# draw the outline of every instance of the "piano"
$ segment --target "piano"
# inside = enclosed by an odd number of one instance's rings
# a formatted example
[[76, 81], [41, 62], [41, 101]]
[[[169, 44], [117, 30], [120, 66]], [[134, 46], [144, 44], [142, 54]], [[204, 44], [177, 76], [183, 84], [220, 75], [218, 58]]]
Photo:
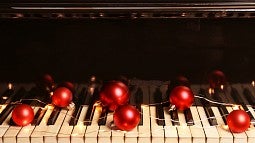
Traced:
[[[255, 0], [250, 0], [0, 0], [0, 143], [255, 143], [255, 131], [254, 127], [255, 115], [255, 89], [254, 85], [255, 73], [254, 39], [255, 27]], [[105, 82], [114, 79], [121, 74], [130, 79], [129, 85], [131, 96], [129, 103], [135, 106], [140, 111], [141, 120], [138, 126], [131, 131], [120, 131], [113, 124], [113, 112], [108, 111], [97, 102], [99, 89], [103, 82], [97, 82], [93, 86], [89, 78], [93, 75]], [[232, 105], [223, 105], [215, 104], [196, 97], [194, 104], [188, 109], [184, 111], [169, 111], [168, 99], [169, 91], [173, 78], [180, 74], [187, 76], [191, 84], [191, 88], [196, 95], [214, 101], [234, 104]], [[74, 97], [72, 106], [65, 108], [59, 108], [49, 103], [51, 94], [38, 86], [36, 76], [47, 73], [51, 73], [58, 84], [68, 80], [75, 83]], [[226, 116], [235, 109], [246, 110], [252, 122], [249, 129], [241, 133], [231, 133], [226, 124]], [[15, 125], [11, 119], [11, 112], [18, 101], [31, 105], [36, 116], [30, 125], [22, 127]], [[215, 69], [221, 69], [226, 75], [228, 83], [221, 89], [210, 90], [207, 78], [208, 73]], [[39, 100], [23, 100], [33, 98]]]
[[[220, 102], [228, 103], [232, 103], [234, 106], [214, 104], [200, 98], [195, 98], [195, 102], [190, 108], [183, 111], [175, 110], [169, 111], [169, 106], [163, 103], [168, 100], [168, 96], [167, 92], [170, 82], [139, 80], [135, 79], [130, 81], [130, 99], [129, 103], [139, 109], [141, 118], [139, 125], [131, 131], [122, 131], [113, 126], [113, 112], [109, 112], [97, 102], [98, 91], [93, 84], [75, 84], [74, 107], [64, 108], [57, 107], [47, 102], [47, 92], [43, 92], [36, 85], [31, 83], [21, 84], [23, 83], [9, 85], [5, 84], [1, 84], [0, 131], [1, 142], [6, 143], [101, 143], [156, 143], [248, 143], [253, 143], [255, 140], [255, 129], [254, 125], [255, 117], [254, 105], [255, 93], [255, 85], [242, 83], [230, 84], [221, 89], [214, 90], [214, 93], [209, 92], [209, 84], [192, 84], [191, 87], [195, 95], [200, 95], [208, 99]], [[11, 119], [11, 113], [15, 104], [10, 104], [21, 100], [20, 99], [36, 98], [48, 104], [29, 100], [20, 101], [32, 105], [35, 115], [35, 117], [31, 124], [23, 127], [14, 125]], [[229, 131], [226, 122], [226, 116], [235, 109], [242, 109], [248, 111], [251, 121], [249, 129], [241, 133], [233, 133]]]

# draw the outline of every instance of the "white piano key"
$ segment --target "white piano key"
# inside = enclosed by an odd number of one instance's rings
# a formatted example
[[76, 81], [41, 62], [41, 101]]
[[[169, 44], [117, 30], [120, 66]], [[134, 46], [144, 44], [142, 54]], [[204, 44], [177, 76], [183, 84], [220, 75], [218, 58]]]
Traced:
[[84, 125], [84, 119], [86, 115], [88, 108], [88, 106], [86, 105], [84, 105], [80, 114], [77, 125], [75, 126], [74, 126], [71, 136], [71, 143], [84, 143], [84, 135], [87, 127], [88, 126]]
[[179, 138], [179, 143], [192, 143], [191, 133], [189, 128], [186, 123], [185, 116], [183, 112], [184, 111], [178, 111], [178, 115], [180, 124], [180, 126], [177, 126], [177, 130]]
[[150, 116], [151, 122], [151, 129], [152, 139], [152, 143], [164, 143], [164, 131], [163, 126], [159, 126], [157, 123], [156, 118], [156, 106], [150, 106], [150, 112], [151, 118]]
[[74, 111], [74, 109], [69, 109], [67, 113], [64, 120], [59, 132], [57, 136], [58, 138], [58, 143], [70, 143], [70, 139], [72, 132], [74, 126], [69, 126], [69, 123], [72, 117], [72, 115]]
[[[112, 143], [116, 143], [114, 142], [119, 143], [124, 143], [124, 131], [122, 131], [116, 128], [116, 127], [112, 127], [114, 128], [111, 128], [112, 136]], [[107, 119], [108, 117], [110, 121], [111, 119], [113, 122], [113, 113], [108, 113]]]
[[112, 115], [108, 113], [107, 117], [106, 118], [106, 123], [105, 125], [101, 125], [99, 128], [98, 137], [98, 143], [111, 143], [111, 133], [112, 135], [111, 130], [111, 126], [113, 119], [108, 117], [110, 116], [108, 115]]
[[31, 135], [31, 143], [44, 143], [44, 139], [43, 137], [47, 129], [47, 122], [54, 108], [52, 105], [48, 105], [47, 104], [46, 109], [47, 110], [39, 125], [38, 127], [37, 125]]
[[57, 135], [61, 127], [67, 112], [67, 109], [61, 109], [61, 110], [56, 121], [54, 125], [49, 125], [48, 124], [47, 129], [44, 135], [44, 143], [57, 143]]
[[11, 114], [10, 113], [0, 126], [0, 139], [1, 137], [0, 142], [4, 142], [4, 136], [6, 132], [9, 128], [10, 127], [9, 124], [11, 118]]
[[96, 106], [94, 112], [92, 120], [91, 125], [87, 126], [87, 128], [85, 134], [85, 142], [92, 143], [97, 143], [98, 129], [99, 131], [98, 121], [102, 112], [102, 107], [100, 106]]
[[20, 126], [10, 126], [4, 135], [3, 138], [4, 143], [16, 143], [16, 137], [19, 132], [20, 131], [22, 127]]
[[1, 105], [0, 106], [0, 113], [5, 109], [7, 105], [5, 104]]
[[164, 111], [165, 123], [164, 129], [165, 137], [165, 143], [174, 143], [172, 142], [176, 143], [175, 142], [177, 143], [178, 141], [178, 135], [176, 127], [177, 126], [173, 126], [172, 123], [171, 117], [169, 113], [168, 114], [168, 109], [170, 108], [164, 107]]
[[17, 143], [30, 143], [30, 136], [32, 133], [35, 127], [36, 126], [30, 125], [29, 125], [22, 127], [22, 128], [17, 136]]
[[[245, 132], [241, 132], [243, 133], [233, 133], [234, 139], [234, 143], [247, 143], [247, 137]], [[233, 108], [231, 107], [226, 107], [229, 113], [233, 111]]]
[[[255, 143], [255, 130], [254, 123], [251, 123], [250, 128], [248, 128], [248, 130], [246, 132], [247, 138], [248, 136], [248, 141], [246, 142], [251, 143]], [[254, 110], [251, 106], [247, 106], [253, 117], [255, 117], [255, 113]]]
[[219, 143], [219, 135], [217, 130], [215, 126], [210, 126], [210, 125], [205, 112], [203, 108], [204, 107], [198, 106], [197, 105], [197, 110], [200, 116], [201, 122], [202, 120], [203, 128], [205, 132], [207, 143]]
[[125, 143], [137, 143], [138, 141], [138, 128], [136, 127], [130, 131], [127, 131], [125, 134]]
[[191, 106], [190, 109], [193, 119], [194, 123], [194, 126], [190, 126], [190, 130], [192, 137], [194, 143], [206, 143], [206, 137], [201, 123], [197, 109], [195, 106]]
[[143, 125], [139, 125], [138, 128], [138, 142], [141, 143], [150, 143], [151, 141], [151, 136], [150, 121], [150, 111], [149, 106], [145, 105], [141, 105], [142, 111]]
[[233, 143], [233, 137], [232, 133], [228, 130], [226, 130], [226, 124], [224, 122], [223, 118], [222, 118], [220, 113], [218, 107], [212, 107], [212, 109], [216, 118], [218, 124], [219, 125], [215, 127], [217, 128], [220, 138], [220, 143]]

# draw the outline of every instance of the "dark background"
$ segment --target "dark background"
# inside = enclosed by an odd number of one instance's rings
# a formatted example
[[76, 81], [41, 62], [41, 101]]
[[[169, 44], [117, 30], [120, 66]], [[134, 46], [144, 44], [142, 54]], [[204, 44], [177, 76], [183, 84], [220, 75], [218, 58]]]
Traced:
[[249, 82], [255, 78], [255, 51], [254, 47], [255, 43], [255, 19], [166, 19], [104, 20], [26, 20], [9, 20], [1, 19], [0, 22], [0, 81], [7, 81], [26, 82], [33, 81], [39, 74], [48, 73], [52, 74], [57, 81], [69, 80], [79, 82], [85, 81], [91, 75], [95, 75], [102, 79], [110, 79], [119, 75], [123, 75], [131, 78], [168, 80], [179, 74], [184, 74], [193, 82], [197, 82], [201, 83], [206, 82], [206, 76], [212, 69], [221, 69], [226, 75], [230, 82]]

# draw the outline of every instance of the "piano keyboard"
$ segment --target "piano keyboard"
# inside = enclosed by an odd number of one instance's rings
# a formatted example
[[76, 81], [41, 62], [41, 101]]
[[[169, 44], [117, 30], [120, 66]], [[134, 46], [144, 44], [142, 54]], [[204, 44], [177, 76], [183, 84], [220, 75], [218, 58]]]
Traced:
[[[239, 106], [227, 106], [212, 104], [202, 99], [196, 98], [194, 104], [188, 109], [184, 111], [173, 110], [169, 112], [169, 107], [164, 104], [157, 104], [168, 100], [167, 94], [167, 85], [139, 84], [130, 87], [130, 104], [134, 105], [141, 113], [141, 121], [137, 127], [130, 131], [121, 131], [115, 128], [113, 124], [113, 113], [105, 110], [100, 106], [93, 104], [96, 100], [98, 96], [98, 91], [96, 88], [92, 93], [87, 85], [75, 85], [76, 92], [74, 100], [75, 108], [59, 108], [52, 105], [44, 105], [34, 101], [23, 101], [27, 104], [29, 104], [34, 108], [35, 118], [30, 125], [22, 127], [16, 126], [11, 122], [11, 112], [14, 107], [11, 103], [24, 99], [29, 99], [34, 97], [44, 102], [48, 103], [47, 94], [42, 92], [32, 84], [19, 84], [15, 86], [15, 90], [8, 90], [4, 84], [0, 84], [0, 138], [0, 143], [93, 143], [255, 143], [255, 130], [254, 126], [255, 114], [254, 109], [255, 95], [255, 89], [252, 85], [246, 84], [235, 84], [227, 86], [224, 90], [216, 90], [210, 95], [208, 91], [208, 85], [192, 85], [191, 87], [194, 93], [209, 99], [221, 102], [237, 104]], [[236, 108], [240, 108], [248, 111], [250, 117], [252, 122], [249, 129], [242, 133], [233, 133], [228, 130], [226, 123], [226, 115]]]

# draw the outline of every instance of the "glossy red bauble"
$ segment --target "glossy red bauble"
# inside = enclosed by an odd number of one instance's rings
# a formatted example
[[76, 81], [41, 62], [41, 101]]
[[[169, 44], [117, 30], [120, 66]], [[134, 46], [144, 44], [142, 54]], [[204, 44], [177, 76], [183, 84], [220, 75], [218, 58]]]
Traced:
[[123, 105], [127, 103], [129, 100], [129, 91], [127, 86], [121, 82], [117, 81], [112, 81], [103, 85], [103, 86], [100, 92], [100, 100], [104, 106], [107, 106], [109, 110], [114, 111], [119, 105]]
[[194, 101], [194, 97], [193, 93], [190, 88], [189, 88], [185, 86], [178, 86], [174, 88], [171, 92], [169, 98], [170, 104], [175, 105], [175, 107], [179, 110], [184, 110], [188, 108], [192, 105]]
[[225, 75], [222, 71], [218, 70], [215, 70], [210, 73], [208, 78], [209, 82], [211, 88], [219, 88], [222, 86], [220, 85], [225, 85], [226, 83], [226, 79]]
[[58, 85], [58, 87], [65, 87], [69, 89], [70, 91], [74, 92], [74, 87], [73, 83], [72, 83], [68, 81], [64, 82]]
[[241, 110], [233, 110], [227, 117], [227, 123], [230, 130], [235, 133], [238, 133], [246, 131], [249, 128], [250, 124], [250, 118], [249, 116], [245, 111]]
[[133, 129], [137, 126], [140, 121], [140, 116], [139, 112], [134, 106], [128, 105], [122, 105], [117, 108], [114, 113], [113, 116], [114, 123], [116, 126], [117, 127], [122, 130], [129, 131]]
[[181, 75], [180, 75], [176, 77], [175, 81], [177, 86], [185, 86], [189, 87], [190, 86], [189, 81], [185, 76]]
[[64, 87], [60, 87], [56, 89], [53, 93], [52, 98], [51, 96], [52, 100], [52, 103], [57, 106], [60, 107], [64, 107], [68, 106], [71, 102], [73, 97], [72, 93], [68, 88]]
[[14, 122], [16, 124], [20, 126], [25, 126], [29, 124], [33, 121], [34, 117], [34, 112], [32, 108], [30, 108], [32, 107], [26, 104], [19, 104], [21, 105], [17, 105], [12, 112], [12, 119]]

